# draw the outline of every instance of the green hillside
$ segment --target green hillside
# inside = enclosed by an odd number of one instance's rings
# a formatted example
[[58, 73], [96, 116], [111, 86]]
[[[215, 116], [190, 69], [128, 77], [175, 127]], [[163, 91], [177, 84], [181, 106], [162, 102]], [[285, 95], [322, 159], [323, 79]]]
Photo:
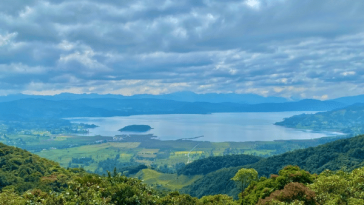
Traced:
[[[257, 204], [261, 205], [276, 204], [294, 205], [303, 204], [364, 204], [364, 191], [363, 182], [364, 174], [363, 159], [364, 135], [350, 139], [340, 140], [317, 147], [295, 151], [261, 160], [244, 168], [236, 167], [225, 168], [209, 173], [204, 176], [192, 175], [163, 174], [154, 170], [146, 169], [140, 171], [131, 178], [122, 175], [115, 170], [106, 176], [85, 173], [82, 169], [64, 169], [54, 162], [39, 157], [21, 149], [0, 144], [0, 204], [8, 205], [13, 204], [23, 205], [28, 204], [114, 204], [133, 205], [137, 204], [146, 205], [218, 205]], [[184, 189], [194, 195], [203, 197], [199, 199], [187, 194], [180, 194], [176, 192], [163, 192], [157, 191], [147, 184], [159, 186], [164, 183], [165, 188], [176, 189], [189, 185]], [[241, 183], [247, 179], [245, 173], [247, 167], [255, 173], [255, 177], [250, 177], [248, 183]], [[207, 165], [214, 165], [214, 158], [202, 161]], [[228, 156], [220, 159], [228, 160], [238, 156]], [[236, 200], [220, 193], [226, 193], [234, 196]], [[136, 178], [142, 178], [147, 179], [145, 183]], [[258, 179], [258, 173], [262, 176]], [[249, 156], [242, 156], [246, 159]], [[284, 164], [293, 164], [288, 166]]]
[[[210, 196], [200, 200], [188, 195], [182, 195], [177, 192], [167, 193], [159, 193], [141, 181], [135, 178], [129, 178], [118, 173], [114, 170], [113, 175], [109, 172], [107, 177], [103, 177], [95, 174], [89, 174], [80, 169], [66, 169], [59, 166], [59, 164], [45, 159], [21, 149], [5, 145], [0, 143], [0, 204], [10, 205], [15, 204], [23, 205], [28, 204], [46, 204], [50, 205], [59, 204], [116, 204], [125, 205], [146, 204], [150, 205], [157, 204], [180, 204], [191, 204], [206, 205], [213, 201], [213, 204], [237, 204], [229, 197], [224, 195]], [[198, 176], [188, 177], [169, 176], [150, 170], [143, 170], [139, 175], [149, 175], [151, 179], [155, 174], [159, 174], [158, 180], [162, 180], [177, 184], [184, 185], [188, 184], [198, 178]], [[174, 181], [174, 177], [179, 178]]]
[[226, 194], [233, 197], [237, 200], [239, 191], [235, 183], [230, 179], [236, 174], [238, 170], [243, 167], [231, 167], [229, 168], [223, 168], [214, 172], [212, 172], [197, 180], [193, 183], [181, 189], [181, 192], [188, 194], [192, 196], [200, 198], [207, 195]]
[[[339, 170], [343, 168], [350, 170], [364, 166], [364, 134], [356, 137], [347, 139], [343, 139], [328, 143], [317, 147], [298, 150], [263, 159], [253, 164], [243, 166], [226, 168], [208, 174], [187, 187], [184, 187], [182, 191], [196, 197], [200, 197], [205, 195], [218, 194], [228, 194], [232, 196], [237, 192], [236, 187], [230, 180], [241, 167], [249, 168], [253, 168], [258, 171], [259, 175], [267, 177], [272, 174], [276, 174], [287, 165], [296, 165], [310, 172], [319, 174], [327, 169], [332, 170]], [[224, 184], [224, 189], [220, 188]]]
[[281, 122], [277, 122], [276, 125], [279, 125], [292, 128], [305, 129], [317, 130], [321, 130], [338, 131], [355, 135], [364, 133], [364, 104], [355, 104], [355, 105], [326, 112], [321, 112], [314, 114], [305, 114], [293, 116], [285, 119]]
[[268, 178], [263, 177], [251, 183], [240, 195], [239, 203], [243, 205], [252, 205], [256, 204], [261, 205], [318, 205], [339, 205], [343, 204], [354, 205], [360, 205], [364, 204], [364, 189], [363, 184], [364, 168], [360, 168], [356, 169], [351, 172], [339, 171], [335, 172], [328, 170], [324, 171], [319, 175], [313, 174], [301, 169], [297, 166], [288, 166], [280, 170], [278, 175], [272, 175]]
[[71, 178], [75, 176], [80, 176], [86, 173], [82, 170], [78, 169], [69, 169], [67, 170], [63, 168], [57, 163], [40, 157], [18, 148], [7, 146], [1, 143], [0, 144], [0, 189], [6, 188], [9, 189], [14, 189], [16, 192], [21, 193], [29, 189], [38, 188], [44, 191], [54, 190], [58, 191], [61, 190], [67, 186], [66, 182]]
[[255, 156], [242, 154], [240, 155], [229, 155], [223, 156], [209, 157], [207, 158], [194, 161], [193, 162], [188, 164], [177, 172], [178, 174], [191, 175], [205, 175], [211, 172], [218, 170], [222, 168], [227, 168], [232, 167], [241, 166], [254, 163], [257, 162], [263, 158]]
[[169, 190], [179, 190], [185, 186], [187, 186], [191, 184], [195, 181], [204, 176], [200, 175], [194, 175], [190, 176], [173, 174], [163, 173], [159, 172], [155, 170], [147, 169], [143, 169], [136, 174], [131, 176], [141, 179], [143, 179], [143, 182], [157, 189], [165, 189], [165, 188]]

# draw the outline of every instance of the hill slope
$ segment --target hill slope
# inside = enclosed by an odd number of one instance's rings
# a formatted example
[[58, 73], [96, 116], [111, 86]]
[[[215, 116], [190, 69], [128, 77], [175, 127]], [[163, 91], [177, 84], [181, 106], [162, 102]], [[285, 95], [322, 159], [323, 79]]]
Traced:
[[307, 114], [297, 115], [286, 119], [281, 122], [276, 123], [276, 125], [279, 125], [292, 128], [306, 129], [319, 130], [332, 130], [339, 131], [347, 133], [355, 134], [359, 134], [364, 133], [364, 104], [357, 104], [343, 108], [330, 111], [313, 114]]
[[22, 192], [36, 187], [45, 191], [52, 190], [59, 190], [65, 187], [67, 181], [73, 176], [83, 174], [84, 170], [74, 169], [67, 170], [61, 167], [58, 163], [45, 159], [18, 148], [8, 146], [0, 143], [0, 190], [5, 187], [14, 189], [18, 192]]
[[[257, 170], [260, 176], [270, 176], [270, 174], [276, 174], [283, 168], [288, 165], [296, 165], [311, 173], [318, 173], [318, 174], [327, 169], [332, 170], [338, 170], [344, 167], [349, 170], [364, 166], [364, 134], [356, 137], [347, 139], [343, 139], [328, 143], [317, 147], [298, 150], [263, 159], [253, 164], [243, 166], [226, 168], [210, 173], [188, 186], [183, 188], [183, 192], [187, 193], [193, 196], [199, 197], [211, 194], [228, 194], [237, 193], [236, 187], [232, 181], [230, 180], [241, 167], [250, 168]], [[225, 189], [221, 189], [221, 185], [225, 185]], [[209, 183], [209, 187], [205, 185]]]
[[255, 156], [250, 155], [246, 155], [242, 154], [243, 155], [231, 155], [223, 156], [209, 157], [207, 158], [194, 161], [192, 163], [188, 164], [177, 172], [180, 176], [181, 174], [186, 175], [205, 175], [209, 173], [223, 168], [227, 168], [232, 167], [241, 166], [254, 163], [257, 162], [263, 158]]
[[[209, 201], [216, 205], [225, 204], [236, 204], [230, 197], [224, 196], [212, 196], [207, 199], [199, 200], [188, 195], [181, 195], [175, 192], [162, 196], [154, 190], [137, 179], [123, 176], [115, 171], [112, 175], [109, 171], [107, 178], [93, 174], [88, 174], [79, 169], [67, 169], [62, 168], [56, 163], [39, 157], [21, 149], [4, 145], [0, 143], [0, 204], [17, 204], [21, 205], [30, 204], [121, 204], [125, 205], [144, 204], [184, 204], [188, 205], [201, 204], [211, 204]], [[196, 176], [192, 178], [184, 177], [178, 180], [188, 184], [190, 180], [195, 180]], [[153, 173], [144, 172], [140, 174], [151, 174], [152, 177], [156, 172], [149, 170]], [[167, 176], [168, 180], [173, 180], [173, 176]], [[167, 180], [163, 176], [158, 180]]]

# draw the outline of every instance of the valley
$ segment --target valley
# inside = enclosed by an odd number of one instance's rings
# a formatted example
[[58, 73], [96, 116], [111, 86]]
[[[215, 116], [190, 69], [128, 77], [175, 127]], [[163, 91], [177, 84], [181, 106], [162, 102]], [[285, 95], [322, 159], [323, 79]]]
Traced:
[[[256, 169], [261, 176], [267, 176], [271, 173], [276, 173], [286, 164], [296, 164], [313, 173], [320, 173], [322, 169], [304, 164], [304, 159], [296, 162], [292, 159], [287, 160], [281, 157], [289, 153], [289, 156], [306, 149], [349, 138], [362, 131], [352, 132], [353, 127], [360, 127], [360, 114], [354, 114], [364, 110], [356, 105], [325, 112], [307, 111], [283, 112], [238, 112], [202, 114], [170, 114], [164, 113], [148, 114], [144, 111], [140, 114], [128, 116], [106, 116], [104, 110], [100, 112], [93, 112], [94, 109], [114, 108], [102, 100], [91, 100], [85, 109], [74, 108], [75, 102], [68, 102], [63, 112], [55, 113], [53, 103], [65, 106], [64, 102], [52, 101], [42, 101], [46, 105], [42, 111], [47, 117], [37, 117], [36, 110], [41, 108], [35, 103], [33, 108], [28, 107], [28, 111], [1, 116], [0, 131], [0, 142], [27, 150], [42, 157], [59, 163], [61, 167], [86, 170], [86, 172], [104, 175], [113, 170], [128, 177], [138, 178], [152, 188], [161, 192], [179, 191], [199, 198], [207, 195], [226, 194], [237, 200], [238, 192], [234, 183], [230, 180], [237, 171], [243, 167]], [[350, 163], [342, 163], [326, 166], [331, 169], [336, 170], [343, 166], [357, 167], [361, 165], [358, 160]], [[281, 165], [266, 167], [276, 156], [282, 161]], [[321, 154], [329, 161], [340, 155], [336, 154], [328, 156]], [[78, 109], [81, 117], [75, 116], [73, 109]], [[329, 118], [335, 120], [325, 127]], [[357, 124], [353, 124], [349, 119], [354, 119]], [[226, 184], [225, 189], [221, 189], [222, 184]], [[324, 162], [318, 161], [321, 167]], [[205, 163], [211, 159], [213, 163]], [[321, 126], [316, 126], [318, 121]], [[14, 106], [18, 103], [8, 105]], [[210, 187], [208, 191], [204, 189]]]

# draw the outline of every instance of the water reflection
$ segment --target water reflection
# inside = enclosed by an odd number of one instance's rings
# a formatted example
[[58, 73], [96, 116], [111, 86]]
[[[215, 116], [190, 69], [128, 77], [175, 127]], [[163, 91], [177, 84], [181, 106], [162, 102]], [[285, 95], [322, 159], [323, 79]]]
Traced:
[[[316, 112], [271, 112], [269, 113], [216, 113], [207, 115], [193, 114], [152, 115], [142, 115], [122, 117], [92, 118], [71, 118], [70, 120], [73, 122], [85, 123], [98, 125], [99, 127], [90, 130], [89, 135], [94, 135], [113, 136], [121, 134], [118, 130], [124, 126], [136, 124], [143, 125], [150, 125], [153, 129], [144, 133], [149, 134], [153, 134], [162, 140], [173, 140], [185, 138], [191, 138], [203, 136], [203, 138], [194, 139], [200, 141], [210, 141], [214, 142], [235, 141], [268, 141], [277, 140], [300, 139], [310, 139], [341, 134], [340, 133], [330, 132], [314, 132], [306, 130], [298, 130], [274, 125], [274, 123], [294, 115], [305, 113], [310, 114]], [[131, 134], [123, 132], [122, 134]]]

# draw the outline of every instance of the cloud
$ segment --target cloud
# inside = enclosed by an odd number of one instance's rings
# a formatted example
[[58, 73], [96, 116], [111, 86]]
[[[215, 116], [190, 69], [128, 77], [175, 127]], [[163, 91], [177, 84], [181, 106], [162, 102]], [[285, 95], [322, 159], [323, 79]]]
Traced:
[[362, 94], [364, 67], [364, 28], [362, 24], [364, 20], [364, 2], [333, 1], [263, 0], [229, 0], [225, 1], [199, 0], [176, 1], [168, 0], [105, 1], [97, 0], [79, 1], [63, 0], [31, 0], [25, 1], [0, 2], [0, 94], [17, 93], [51, 94], [65, 91], [79, 93], [86, 92], [113, 93], [130, 95], [140, 93], [166, 93], [184, 90], [189, 90], [201, 93], [219, 92], [254, 93], [268, 96], [301, 97], [327, 99], [347, 95]]

